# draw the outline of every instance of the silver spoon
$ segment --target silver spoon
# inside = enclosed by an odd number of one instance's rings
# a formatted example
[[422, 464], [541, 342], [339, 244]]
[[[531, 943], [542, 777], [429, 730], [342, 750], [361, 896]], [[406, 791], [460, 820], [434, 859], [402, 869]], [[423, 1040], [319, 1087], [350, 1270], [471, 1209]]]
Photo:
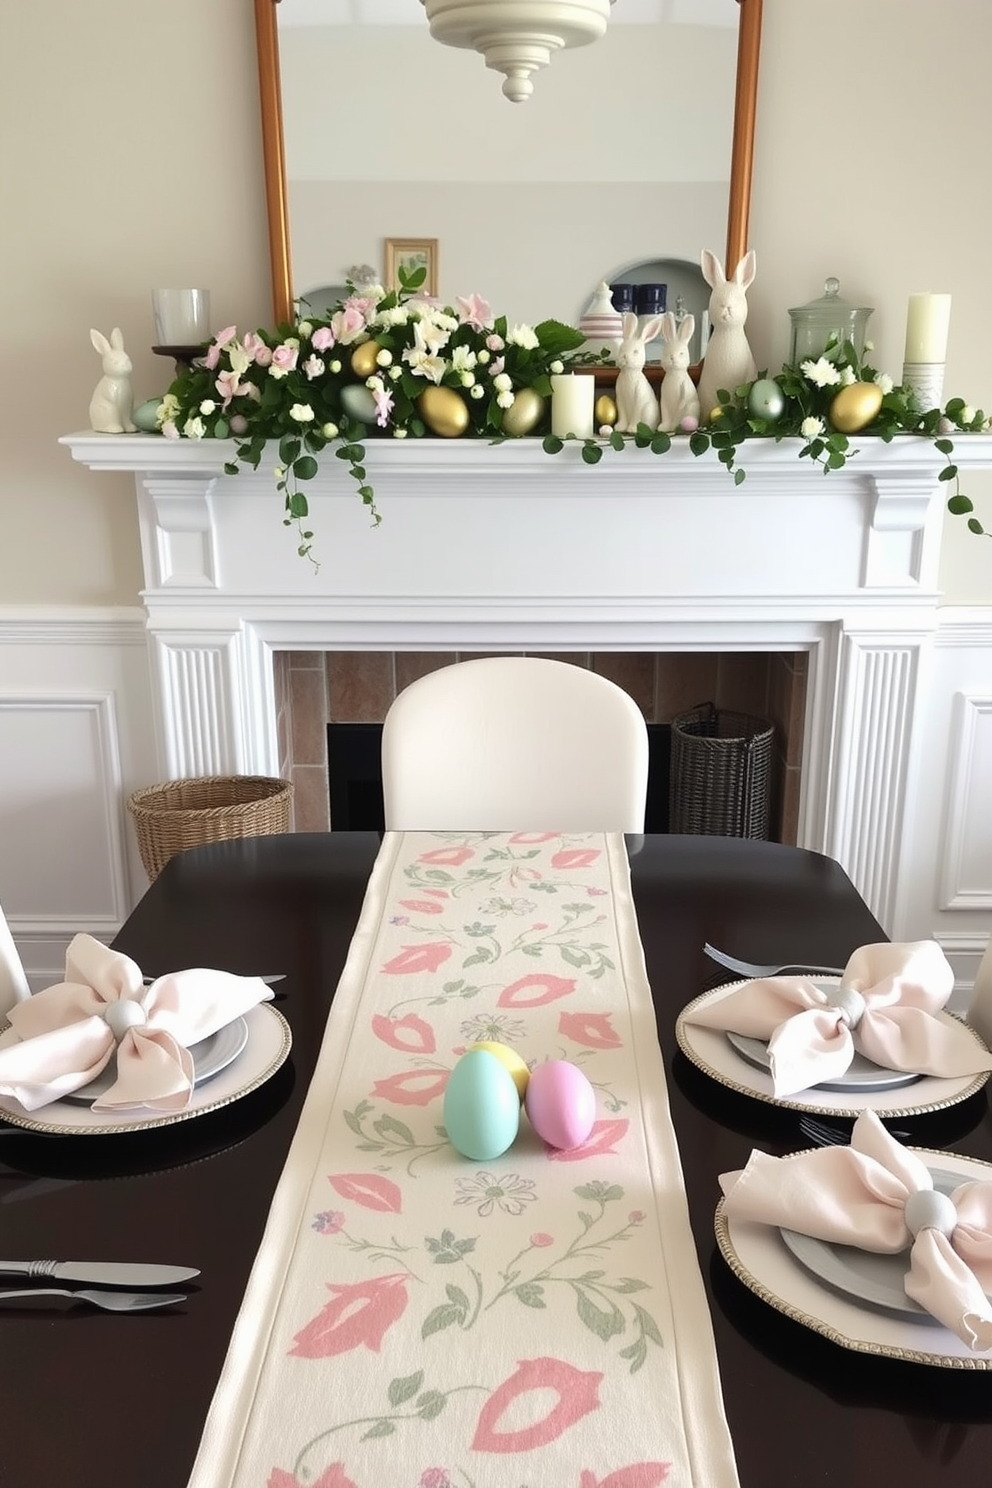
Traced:
[[844, 968], [813, 965], [809, 963], [787, 963], [780, 965], [767, 965], [751, 963], [735, 958], [706, 943], [703, 948], [706, 955], [719, 964], [746, 977], [768, 977], [791, 972], [838, 976], [842, 975]]
[[122, 1312], [132, 1312], [169, 1306], [186, 1300], [186, 1294], [84, 1290], [43, 1287], [39, 1288], [23, 1288], [0, 1291], [0, 1301], [16, 1300], [28, 1297], [65, 1297], [111, 1311]]

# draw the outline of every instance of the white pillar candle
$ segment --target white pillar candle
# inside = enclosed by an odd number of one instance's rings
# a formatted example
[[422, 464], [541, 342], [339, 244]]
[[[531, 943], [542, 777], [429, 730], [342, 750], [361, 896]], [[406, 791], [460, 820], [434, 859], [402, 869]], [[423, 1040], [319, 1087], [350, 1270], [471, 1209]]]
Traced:
[[951, 299], [949, 294], [920, 293], [909, 296], [904, 361], [909, 364], [932, 363], [943, 363], [946, 357]]
[[595, 381], [593, 374], [558, 374], [551, 376], [552, 395], [551, 418], [552, 434], [564, 438], [571, 434], [582, 439], [592, 437], [594, 430]]
[[157, 345], [183, 347], [200, 345], [210, 338], [210, 326], [209, 291], [205, 289], [152, 289], [152, 298]]

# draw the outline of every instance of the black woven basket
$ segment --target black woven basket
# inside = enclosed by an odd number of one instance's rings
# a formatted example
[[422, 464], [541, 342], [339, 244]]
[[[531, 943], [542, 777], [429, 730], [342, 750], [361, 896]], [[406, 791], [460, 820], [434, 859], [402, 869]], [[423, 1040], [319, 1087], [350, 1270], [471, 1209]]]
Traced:
[[669, 832], [676, 833], [719, 835], [767, 840], [769, 835], [774, 727], [769, 721], [705, 704], [677, 716], [671, 723], [671, 756], [669, 802]]

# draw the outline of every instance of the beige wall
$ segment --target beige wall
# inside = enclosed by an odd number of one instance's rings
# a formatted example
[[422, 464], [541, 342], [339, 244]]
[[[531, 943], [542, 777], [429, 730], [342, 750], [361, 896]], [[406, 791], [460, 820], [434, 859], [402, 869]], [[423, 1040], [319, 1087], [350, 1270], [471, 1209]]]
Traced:
[[[0, 604], [130, 604], [141, 583], [131, 478], [90, 473], [72, 464], [56, 437], [86, 426], [89, 396], [101, 370], [88, 330], [121, 324], [134, 362], [137, 399], [161, 392], [172, 369], [151, 353], [150, 287], [160, 283], [209, 285], [216, 325], [271, 320], [251, 0], [175, 0], [166, 8], [128, 0], [36, 0], [30, 5], [0, 4], [0, 54], [7, 64], [0, 100], [0, 309], [4, 370], [0, 415]], [[825, 275], [838, 274], [847, 297], [877, 307], [871, 325], [879, 366], [899, 376], [908, 294], [928, 287], [954, 295], [946, 388], [992, 410], [986, 244], [992, 239], [992, 206], [983, 182], [992, 100], [986, 69], [992, 50], [992, 7], [984, 0], [831, 0], [766, 0], [751, 237], [759, 261], [748, 326], [759, 365], [778, 365], [788, 350], [788, 308], [820, 293]], [[949, 601], [992, 604], [992, 542], [969, 537], [960, 521], [949, 520], [942, 576]], [[969, 484], [992, 528], [992, 481]]]

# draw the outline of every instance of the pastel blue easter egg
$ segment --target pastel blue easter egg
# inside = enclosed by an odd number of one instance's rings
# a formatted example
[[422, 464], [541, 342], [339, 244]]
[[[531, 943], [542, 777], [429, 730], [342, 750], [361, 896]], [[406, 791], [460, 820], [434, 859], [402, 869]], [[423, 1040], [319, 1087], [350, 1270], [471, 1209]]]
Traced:
[[154, 433], [160, 432], [157, 417], [157, 412], [161, 402], [161, 397], [156, 397], [147, 400], [138, 405], [132, 412], [132, 420], [139, 431]]
[[506, 1151], [515, 1139], [519, 1128], [521, 1103], [516, 1083], [506, 1066], [492, 1052], [472, 1048], [459, 1058], [449, 1077], [444, 1096], [443, 1119], [449, 1142], [463, 1155], [478, 1161], [491, 1161]]
[[377, 412], [374, 397], [370, 390], [361, 384], [353, 384], [342, 387], [340, 395], [342, 408], [349, 416], [362, 422], [370, 424], [375, 422]]
[[772, 379], [760, 379], [753, 384], [748, 396], [748, 409], [752, 416], [770, 421], [778, 420], [784, 410], [785, 398], [779, 385]]

